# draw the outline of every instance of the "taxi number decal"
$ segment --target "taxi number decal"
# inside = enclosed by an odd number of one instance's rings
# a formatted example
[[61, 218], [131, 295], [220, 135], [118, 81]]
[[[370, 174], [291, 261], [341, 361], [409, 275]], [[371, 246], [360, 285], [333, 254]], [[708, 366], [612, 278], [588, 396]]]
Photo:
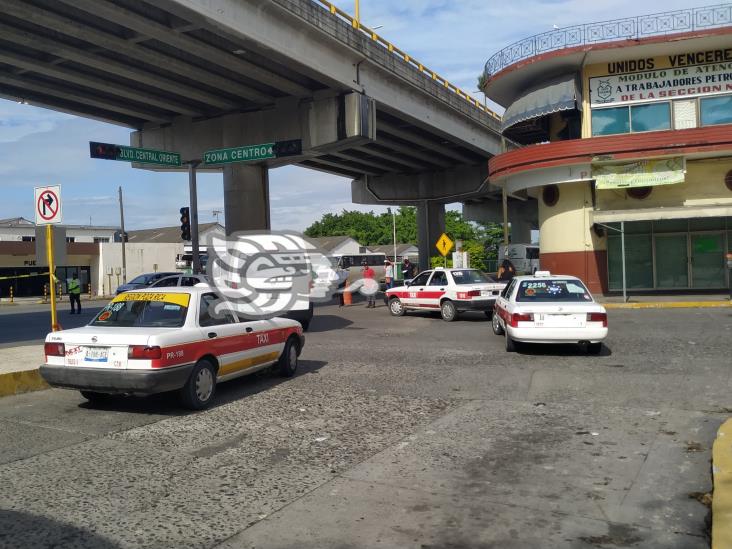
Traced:
[[166, 355], [166, 359], [172, 359], [181, 358], [185, 355], [183, 350], [177, 350], [175, 351], [167, 352]]
[[258, 345], [265, 345], [269, 343], [269, 336], [268, 332], [263, 334], [256, 334], [257, 340]]
[[412, 298], [417, 298], [417, 293], [415, 292], [409, 292], [409, 297]]
[[148, 301], [163, 302], [175, 304], [185, 307], [188, 307], [190, 298], [190, 294], [184, 293], [140, 293], [136, 292], [126, 293], [128, 292], [120, 294], [113, 299], [112, 302], [139, 301]]

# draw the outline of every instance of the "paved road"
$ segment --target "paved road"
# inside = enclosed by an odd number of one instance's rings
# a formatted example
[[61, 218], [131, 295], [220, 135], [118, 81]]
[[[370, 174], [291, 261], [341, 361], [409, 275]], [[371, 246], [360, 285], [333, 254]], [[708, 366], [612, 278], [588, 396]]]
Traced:
[[[7, 347], [43, 341], [50, 330], [50, 305], [23, 304], [12, 306], [4, 305], [0, 307], [0, 347]], [[105, 301], [82, 302], [82, 314], [70, 315], [68, 302], [62, 302], [57, 308], [59, 321], [64, 329], [79, 327], [88, 323], [106, 303]]]
[[599, 357], [587, 357], [574, 348], [527, 348], [520, 354], [507, 355], [481, 315], [449, 324], [426, 314], [392, 319], [384, 309], [322, 307], [312, 325], [298, 376], [287, 381], [266, 373], [221, 385], [216, 408], [197, 414], [182, 413], [169, 395], [140, 399], [120, 399], [103, 408], [92, 409], [74, 392], [54, 390], [0, 399], [0, 547], [303, 548], [409, 547], [418, 548], [706, 548], [708, 509], [688, 495], [710, 490], [710, 445], [731, 404], [729, 342], [732, 338], [732, 310], [612, 311], [608, 351]]

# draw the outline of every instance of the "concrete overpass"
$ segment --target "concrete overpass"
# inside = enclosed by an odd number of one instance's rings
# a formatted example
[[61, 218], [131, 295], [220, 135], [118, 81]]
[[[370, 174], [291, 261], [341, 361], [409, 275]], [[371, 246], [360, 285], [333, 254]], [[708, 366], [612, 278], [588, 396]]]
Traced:
[[[130, 145], [179, 152], [186, 161], [201, 159], [204, 150], [302, 138], [303, 155], [256, 164], [234, 164], [223, 167], [226, 231], [269, 228], [268, 168], [289, 163], [352, 178], [352, 201], [363, 204], [409, 204], [418, 206], [420, 256], [426, 261], [444, 225], [444, 203], [489, 200], [487, 212], [499, 212], [495, 190], [486, 182], [488, 158], [501, 151], [499, 118], [459, 89], [325, 0], [1, 0], [0, 11], [0, 96], [133, 128]], [[516, 215], [529, 208], [517, 201]]]

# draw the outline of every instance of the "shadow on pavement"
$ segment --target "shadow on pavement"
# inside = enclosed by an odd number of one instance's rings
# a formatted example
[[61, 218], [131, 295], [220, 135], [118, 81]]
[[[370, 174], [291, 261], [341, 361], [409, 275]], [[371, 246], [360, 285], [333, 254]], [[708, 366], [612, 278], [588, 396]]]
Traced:
[[77, 549], [118, 549], [120, 546], [90, 531], [44, 517], [22, 512], [0, 509], [0, 547], [24, 547], [36, 549], [67, 547], [73, 547]]
[[307, 333], [313, 333], [325, 332], [333, 330], [342, 329], [353, 324], [352, 321], [336, 315], [314, 315]]
[[583, 345], [571, 344], [539, 344], [517, 343], [517, 353], [521, 354], [539, 356], [577, 356], [600, 357], [605, 357], [612, 356], [612, 350], [604, 344], [599, 354], [589, 354]]
[[[177, 391], [146, 396], [134, 396], [112, 395], [107, 399], [93, 404], [86, 400], [79, 404], [80, 408], [132, 413], [178, 416], [188, 415], [197, 412], [188, 410], [182, 407], [178, 399]], [[259, 393], [286, 382], [291, 379], [279, 376], [273, 369], [269, 368], [250, 375], [217, 384], [213, 403], [209, 409], [213, 409], [221, 406]], [[303, 375], [314, 374], [328, 363], [323, 361], [299, 360], [296, 377]]]

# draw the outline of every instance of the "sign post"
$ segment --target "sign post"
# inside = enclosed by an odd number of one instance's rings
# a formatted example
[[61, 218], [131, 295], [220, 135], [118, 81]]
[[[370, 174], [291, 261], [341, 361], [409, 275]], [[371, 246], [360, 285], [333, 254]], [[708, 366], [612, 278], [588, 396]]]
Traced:
[[197, 193], [196, 168], [199, 163], [198, 159], [188, 162], [189, 172], [190, 222], [191, 232], [192, 254], [192, 270], [193, 274], [201, 274], [201, 263], [199, 249], [198, 211], [197, 206]]
[[34, 188], [34, 200], [37, 225], [46, 225], [46, 250], [49, 273], [49, 284], [51, 300], [51, 327], [52, 331], [56, 331], [60, 330], [57, 317], [56, 300], [56, 283], [54, 257], [53, 232], [53, 224], [61, 223], [62, 219], [61, 214], [60, 185], [54, 186], [40, 187]]

